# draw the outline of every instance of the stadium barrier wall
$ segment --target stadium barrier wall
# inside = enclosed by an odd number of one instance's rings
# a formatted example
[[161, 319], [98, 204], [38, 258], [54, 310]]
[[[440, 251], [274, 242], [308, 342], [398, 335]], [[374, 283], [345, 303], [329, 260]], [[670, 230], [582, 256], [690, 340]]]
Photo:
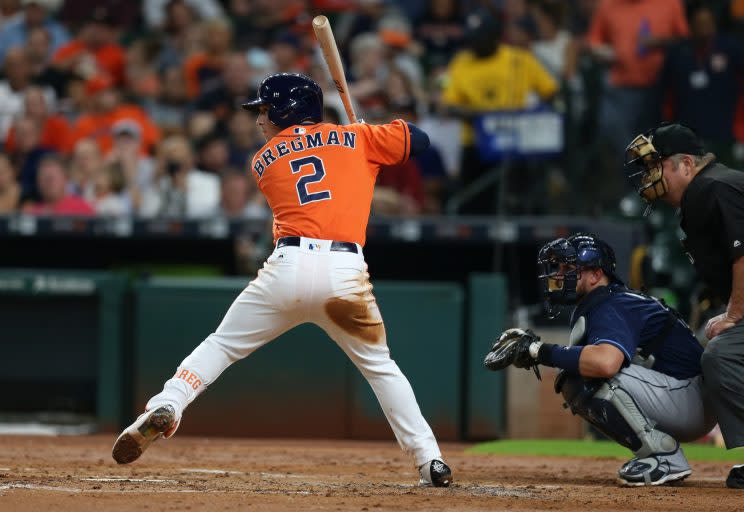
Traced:
[[0, 380], [5, 390], [14, 390], [0, 398], [0, 410], [5, 415], [29, 415], [43, 410], [50, 421], [65, 423], [90, 418], [102, 429], [118, 429], [125, 412], [128, 358], [125, 349], [128, 280], [124, 276], [103, 272], [94, 272], [18, 270], [2, 270], [0, 274], [0, 337], [4, 354], [0, 361]]
[[[141, 412], [147, 399], [160, 390], [163, 382], [174, 373], [179, 362], [218, 325], [229, 305], [249, 282], [249, 278], [155, 278], [136, 280], [105, 272], [33, 271], [8, 270], [0, 272], [0, 333], [7, 356], [0, 364], [1, 379], [24, 390], [12, 403], [0, 403], [0, 413], [31, 403], [38, 410], [68, 410], [95, 415], [101, 430], [117, 430]], [[484, 350], [502, 324], [506, 305], [502, 275], [472, 275], [466, 288], [458, 283], [377, 281], [374, 289], [385, 323], [391, 354], [412, 384], [422, 411], [441, 440], [499, 436], [504, 424], [503, 378], [482, 369]], [[332, 340], [317, 326], [306, 324], [293, 329], [232, 366], [190, 408], [178, 434], [391, 439], [391, 431], [368, 384]]]
[[505, 328], [507, 305], [506, 278], [501, 274], [478, 274], [470, 274], [468, 286], [468, 330], [465, 340], [465, 350], [467, 360], [465, 390], [464, 437], [470, 440], [492, 439], [502, 437], [506, 428], [506, 381], [504, 372], [494, 372], [486, 370], [483, 365], [483, 361], [496, 338]]

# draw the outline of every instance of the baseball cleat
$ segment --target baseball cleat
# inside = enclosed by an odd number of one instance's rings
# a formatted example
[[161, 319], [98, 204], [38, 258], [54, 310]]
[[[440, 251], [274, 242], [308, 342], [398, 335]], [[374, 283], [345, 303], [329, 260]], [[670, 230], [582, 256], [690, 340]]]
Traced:
[[726, 480], [726, 487], [731, 488], [744, 489], [744, 464], [742, 464], [733, 466]]
[[423, 486], [446, 487], [450, 485], [453, 482], [451, 470], [442, 460], [434, 459], [419, 467], [420, 478], [419, 485]]
[[112, 455], [118, 464], [128, 464], [138, 459], [151, 443], [164, 436], [169, 438], [178, 426], [175, 409], [170, 405], [164, 405], [146, 412], [139, 416], [135, 422], [125, 429], [117, 439], [112, 450]]
[[618, 473], [621, 484], [625, 486], [655, 486], [683, 480], [690, 475], [692, 471], [680, 449], [670, 456], [659, 455], [642, 458], [633, 458], [622, 466]]

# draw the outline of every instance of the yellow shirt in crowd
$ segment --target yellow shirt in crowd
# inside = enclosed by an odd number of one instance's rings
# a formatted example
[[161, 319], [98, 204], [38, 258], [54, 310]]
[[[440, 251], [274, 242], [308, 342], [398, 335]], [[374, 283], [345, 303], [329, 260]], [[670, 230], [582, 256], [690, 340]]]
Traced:
[[[446, 85], [443, 94], [444, 104], [484, 112], [526, 108], [530, 93], [534, 93], [543, 99], [548, 99], [556, 93], [558, 86], [556, 82], [548, 72], [530, 52], [512, 46], [501, 44], [492, 56], [480, 59], [476, 58], [472, 52], [466, 50], [458, 53], [450, 63]], [[474, 141], [473, 128], [468, 124], [464, 124], [462, 137], [464, 146], [471, 145]]]

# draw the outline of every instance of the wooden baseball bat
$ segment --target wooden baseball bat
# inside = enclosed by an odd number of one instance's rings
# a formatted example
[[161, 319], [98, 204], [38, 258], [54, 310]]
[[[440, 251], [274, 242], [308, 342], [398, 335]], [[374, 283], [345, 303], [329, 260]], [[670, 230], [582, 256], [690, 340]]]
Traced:
[[319, 15], [314, 18], [312, 23], [314, 32], [323, 52], [324, 57], [334, 83], [343, 103], [346, 112], [351, 123], [356, 123], [358, 120], [353, 108], [340, 56], [329, 21], [325, 15]]

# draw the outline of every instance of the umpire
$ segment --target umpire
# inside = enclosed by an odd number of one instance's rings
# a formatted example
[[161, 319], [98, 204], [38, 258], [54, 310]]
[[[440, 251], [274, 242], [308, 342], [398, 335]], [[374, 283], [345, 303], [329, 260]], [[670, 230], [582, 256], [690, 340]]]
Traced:
[[[626, 149], [626, 168], [628, 176], [640, 194], [648, 203], [647, 214], [657, 198], [679, 208], [680, 226], [685, 236], [682, 243], [699, 276], [710, 289], [711, 293], [727, 305], [726, 311], [708, 321], [704, 332], [709, 340], [701, 359], [705, 387], [728, 449], [744, 446], [744, 173], [715, 162], [715, 155], [706, 151], [701, 141], [691, 129], [679, 124], [664, 124], [652, 130], [637, 136]], [[732, 467], [726, 482], [727, 487], [744, 489], [744, 464]]]

